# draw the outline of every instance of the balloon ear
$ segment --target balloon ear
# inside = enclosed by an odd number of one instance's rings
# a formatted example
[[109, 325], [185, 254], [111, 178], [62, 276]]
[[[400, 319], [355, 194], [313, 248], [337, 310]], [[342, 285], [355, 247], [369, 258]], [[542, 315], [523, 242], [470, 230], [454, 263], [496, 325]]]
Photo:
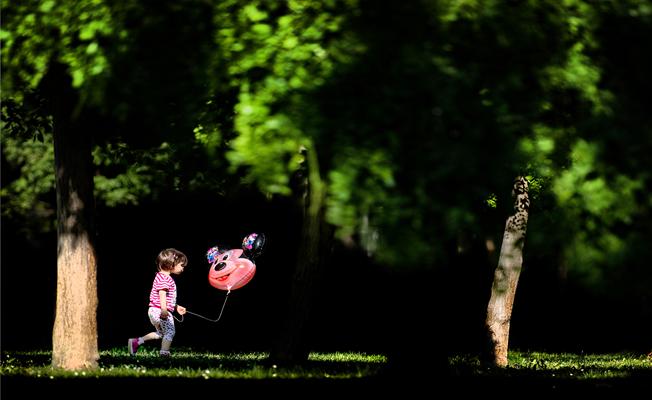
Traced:
[[232, 249], [228, 251], [230, 257], [228, 258], [234, 259], [241, 258], [239, 257], [243, 254], [243, 250], [239, 249]]
[[219, 248], [220, 247], [214, 246], [207, 251], [206, 257], [209, 264], [213, 264], [217, 259], [221, 253], [221, 252]]
[[261, 255], [264, 249], [266, 239], [264, 234], [253, 233], [244, 238], [242, 245], [243, 250], [246, 257], [252, 260]]

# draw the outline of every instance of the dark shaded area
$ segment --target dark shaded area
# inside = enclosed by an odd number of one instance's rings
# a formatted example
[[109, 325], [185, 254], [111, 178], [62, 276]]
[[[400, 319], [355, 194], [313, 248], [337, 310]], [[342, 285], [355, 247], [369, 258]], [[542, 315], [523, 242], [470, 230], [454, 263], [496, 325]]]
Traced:
[[[167, 247], [174, 247], [188, 254], [189, 264], [184, 274], [176, 278], [179, 289], [179, 303], [196, 313], [216, 319], [226, 294], [210, 286], [207, 281], [208, 267], [204, 252], [215, 244], [239, 249], [243, 237], [253, 232], [264, 232], [267, 238], [266, 251], [258, 258], [256, 275], [248, 285], [231, 292], [221, 320], [215, 324], [188, 314], [178, 327], [174, 345], [217, 351], [268, 350], [287, 303], [298, 232], [296, 210], [290, 200], [268, 200], [243, 191], [230, 200], [169, 194], [163, 201], [130, 208], [102, 209], [98, 211], [98, 288], [99, 298], [98, 321], [100, 349], [126, 345], [126, 339], [150, 332], [146, 309], [158, 252]], [[454, 257], [455, 263], [438, 270], [412, 271], [393, 271], [374, 264], [363, 254], [337, 245], [333, 258], [329, 260], [312, 322], [311, 339], [315, 351], [355, 350], [391, 353], [418, 363], [433, 352], [478, 352], [482, 343], [482, 328], [494, 267], [479, 250]], [[555, 351], [594, 352], [630, 350], [648, 352], [650, 334], [649, 309], [635, 297], [598, 296], [560, 282], [556, 274], [528, 253], [526, 244], [526, 263], [517, 291], [509, 344], [514, 348]], [[2, 347], [9, 349], [50, 349], [56, 284], [56, 237], [52, 234], [30, 242], [10, 233], [18, 230], [5, 220], [2, 238]]]
[[112, 69], [111, 84], [106, 87], [103, 112], [106, 117], [105, 123], [113, 129], [107, 129], [108, 137], [98, 136], [110, 140], [121, 139], [136, 147], [146, 148], [157, 145], [161, 142], [184, 138], [196, 125], [199, 113], [208, 98], [208, 83], [211, 77], [209, 68], [212, 48], [210, 38], [214, 29], [212, 21], [212, 3], [200, 0], [187, 0], [180, 2], [161, 3], [153, 0], [118, 3], [112, 5], [114, 17], [125, 27], [127, 33], [125, 41], [111, 50]]
[[582, 381], [578, 380], [531, 376], [515, 377], [449, 377], [438, 375], [426, 379], [418, 378], [375, 377], [346, 380], [330, 379], [247, 380], [233, 379], [210, 380], [198, 379], [152, 378], [60, 379], [53, 381], [46, 378], [2, 377], [2, 396], [42, 394], [64, 395], [68, 398], [87, 398], [88, 393], [96, 393], [101, 399], [127, 395], [145, 395], [165, 388], [165, 395], [183, 397], [193, 393], [255, 397], [282, 396], [286, 398], [301, 398], [317, 396], [321, 398], [352, 395], [367, 396], [416, 396], [485, 395], [489, 393], [501, 393], [502, 398], [521, 398], [524, 392], [549, 395], [568, 394], [604, 394], [638, 396], [651, 388], [649, 375], [636, 376], [625, 379], [619, 378]]

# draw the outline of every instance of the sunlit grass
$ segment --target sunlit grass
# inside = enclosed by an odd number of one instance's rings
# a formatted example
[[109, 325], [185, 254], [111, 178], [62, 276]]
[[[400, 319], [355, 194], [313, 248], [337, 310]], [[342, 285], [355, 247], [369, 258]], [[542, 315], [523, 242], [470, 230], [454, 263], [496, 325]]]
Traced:
[[311, 353], [307, 363], [296, 367], [286, 368], [271, 364], [267, 360], [269, 354], [262, 352], [218, 353], [193, 351], [185, 349], [176, 350], [171, 358], [161, 358], [156, 349], [141, 349], [136, 357], [126, 354], [125, 348], [104, 350], [100, 352], [99, 368], [94, 370], [73, 372], [54, 369], [50, 366], [52, 354], [48, 351], [14, 352], [3, 352], [0, 367], [0, 374], [7, 376], [24, 376], [49, 379], [70, 378], [135, 377], [210, 379], [345, 379], [367, 377], [377, 375], [388, 360], [384, 355], [353, 352]]
[[[71, 372], [51, 368], [51, 355], [50, 351], [3, 352], [0, 361], [0, 375], [30, 377], [42, 379], [93, 378], [113, 377], [132, 378], [139, 377], [193, 379], [249, 379], [253, 380], [272, 379], [352, 379], [378, 376], [388, 364], [388, 359], [385, 355], [359, 352], [314, 352], [310, 354], [307, 362], [300, 366], [284, 367], [271, 364], [266, 352], [204, 352], [178, 348], [169, 359], [159, 357], [157, 349], [153, 348], [140, 348], [138, 356], [129, 356], [124, 348], [116, 348], [101, 351], [98, 370]], [[542, 378], [581, 382], [632, 378], [652, 378], [652, 359], [644, 354], [623, 353], [609, 354], [585, 354], [530, 352], [511, 351], [509, 355], [509, 366], [505, 368], [489, 367], [474, 355], [460, 355], [449, 358], [449, 365], [455, 376], [463, 377]], [[428, 360], [424, 360], [423, 366], [429, 365]]]
[[509, 356], [509, 366], [505, 368], [489, 367], [482, 364], [477, 356], [456, 356], [450, 358], [450, 365], [456, 370], [459, 375], [503, 376], [517, 377], [521, 376], [540, 377], [577, 380], [592, 380], [635, 377], [644, 375], [652, 377], [652, 359], [644, 354], [624, 353], [602, 354], [588, 354], [528, 352], [510, 351]]
[[375, 364], [373, 363], [382, 364], [387, 363], [387, 357], [383, 355], [345, 352], [323, 353], [316, 353], [314, 352], [309, 354], [309, 360], [317, 361], [340, 362], [353, 362]]

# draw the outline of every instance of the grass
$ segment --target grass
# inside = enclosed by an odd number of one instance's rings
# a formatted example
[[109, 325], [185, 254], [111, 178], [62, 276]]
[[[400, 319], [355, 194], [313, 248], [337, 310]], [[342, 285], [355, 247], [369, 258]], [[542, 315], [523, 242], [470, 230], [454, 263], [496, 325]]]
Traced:
[[[201, 380], [212, 381], [240, 380], [249, 381], [291, 381], [295, 380], [326, 381], [350, 381], [359, 378], [380, 378], [373, 382], [385, 383], [388, 375], [383, 375], [384, 367], [389, 364], [386, 355], [355, 352], [311, 353], [308, 362], [301, 366], [286, 368], [268, 364], [266, 352], [225, 353], [199, 352], [188, 349], [177, 349], [169, 359], [161, 359], [155, 349], [141, 349], [136, 357], [129, 356], [122, 347], [101, 351], [98, 370], [76, 372], [57, 370], [50, 367], [51, 355], [49, 351], [14, 352], [3, 351], [0, 363], [0, 374], [4, 380], [11, 377], [39, 381], [78, 381], [87, 378], [174, 378], [196, 382]], [[477, 356], [460, 355], [449, 358], [450, 377], [460, 382], [544, 382], [544, 384], [573, 383], [594, 385], [632, 380], [652, 383], [652, 358], [643, 354], [626, 353], [604, 354], [586, 354], [527, 352], [511, 351], [509, 357], [510, 365], [506, 368], [488, 367], [482, 364]], [[425, 360], [420, 367], [427, 373], [429, 363]], [[445, 374], [440, 371], [433, 374]]]
[[99, 369], [75, 372], [53, 369], [50, 365], [52, 354], [48, 351], [14, 352], [3, 352], [0, 364], [0, 375], [51, 379], [72, 378], [123, 378], [128, 377], [212, 379], [314, 379], [345, 379], [369, 377], [377, 374], [387, 362], [387, 358], [379, 354], [368, 354], [356, 352], [311, 353], [308, 362], [298, 367], [286, 368], [270, 365], [266, 362], [268, 354], [261, 352], [227, 353], [198, 352], [187, 349], [177, 349], [169, 359], [161, 359], [156, 349], [141, 349], [136, 357], [129, 356], [123, 347], [100, 351]]
[[509, 355], [509, 366], [505, 368], [489, 367], [483, 365], [477, 356], [455, 356], [450, 359], [450, 365], [457, 376], [475, 376], [516, 378], [523, 377], [583, 381], [602, 381], [606, 380], [648, 377], [652, 380], [652, 358], [646, 354], [627, 353], [593, 354], [555, 353], [511, 351]]

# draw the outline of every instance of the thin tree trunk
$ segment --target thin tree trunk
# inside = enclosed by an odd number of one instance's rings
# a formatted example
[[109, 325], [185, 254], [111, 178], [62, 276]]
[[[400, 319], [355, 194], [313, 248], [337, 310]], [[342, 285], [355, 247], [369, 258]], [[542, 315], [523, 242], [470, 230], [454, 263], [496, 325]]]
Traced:
[[512, 194], [515, 198], [514, 209], [514, 214], [507, 218], [497, 269], [495, 271], [490, 300], [487, 309], [486, 327], [489, 335], [489, 352], [490, 362], [497, 366], [508, 366], [508, 347], [510, 323], [516, 290], [522, 266], [523, 256], [523, 248], [525, 239], [529, 209], [528, 182], [524, 177], [518, 177], [515, 181]]
[[70, 370], [76, 370], [96, 368], [99, 357], [97, 335], [97, 268], [94, 244], [94, 202], [90, 135], [80, 129], [72, 123], [72, 106], [74, 97], [66, 88], [65, 84], [59, 87], [61, 97], [54, 107], [54, 138], [57, 206], [57, 234], [58, 238], [56, 315], [53, 330], [52, 367]]
[[283, 365], [298, 364], [307, 361], [310, 349], [307, 340], [307, 330], [313, 305], [314, 296], [321, 274], [324, 253], [329, 237], [328, 228], [324, 218], [324, 197], [323, 184], [320, 177], [316, 155], [313, 150], [305, 150], [307, 161], [307, 175], [304, 179], [302, 196], [303, 216], [301, 242], [294, 272], [288, 312], [278, 340], [275, 343], [270, 355], [272, 361]]

